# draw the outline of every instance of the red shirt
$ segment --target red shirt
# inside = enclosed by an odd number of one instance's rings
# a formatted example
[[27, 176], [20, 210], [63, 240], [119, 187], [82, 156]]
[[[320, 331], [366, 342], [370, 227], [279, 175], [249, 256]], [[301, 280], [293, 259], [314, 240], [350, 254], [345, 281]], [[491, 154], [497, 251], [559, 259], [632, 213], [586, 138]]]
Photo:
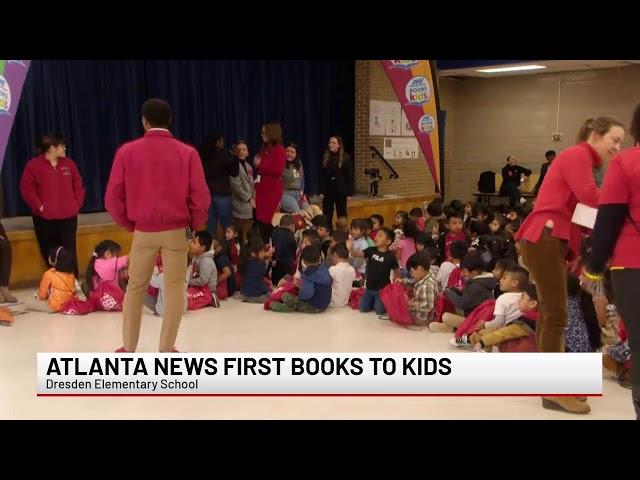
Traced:
[[130, 231], [156, 232], [180, 229], [189, 226], [194, 230], [198, 229], [207, 221], [207, 214], [211, 201], [210, 193], [206, 183], [201, 160], [195, 149], [173, 138], [169, 131], [162, 129], [146, 131], [144, 137], [122, 145], [116, 152], [106, 192], [105, 206], [117, 224]]
[[376, 236], [379, 230], [380, 229], [373, 229], [369, 234], [369, 238], [370, 236], [371, 240], [375, 241]]
[[578, 202], [594, 208], [598, 205], [599, 190], [595, 182], [593, 174], [593, 168], [601, 165], [601, 160], [595, 150], [586, 141], [562, 151], [553, 162], [548, 170], [536, 201], [534, 209], [524, 222], [516, 235], [516, 240], [523, 239], [533, 243], [538, 242], [548, 220], [552, 220], [554, 225], [551, 235], [556, 238], [567, 240], [572, 253], [578, 255], [581, 239], [581, 227], [571, 222], [575, 208]]
[[[33, 214], [48, 220], [62, 220], [76, 217], [83, 204], [85, 195], [82, 179], [76, 165], [71, 159], [64, 157], [58, 159], [57, 166], [53, 167], [44, 154], [30, 160], [27, 164], [20, 182], [20, 191], [25, 202], [30, 208]], [[44, 207], [41, 213], [40, 207]]]
[[466, 237], [463, 231], [456, 233], [447, 233], [445, 237], [445, 259], [448, 260], [451, 258], [451, 248], [452, 244], [456, 241], [466, 240]]
[[640, 147], [633, 147], [619, 154], [612, 160], [607, 169], [599, 199], [599, 205], [614, 204], [628, 204], [630, 218], [626, 218], [618, 237], [614, 250], [611, 262], [611, 267], [640, 268], [640, 180]]

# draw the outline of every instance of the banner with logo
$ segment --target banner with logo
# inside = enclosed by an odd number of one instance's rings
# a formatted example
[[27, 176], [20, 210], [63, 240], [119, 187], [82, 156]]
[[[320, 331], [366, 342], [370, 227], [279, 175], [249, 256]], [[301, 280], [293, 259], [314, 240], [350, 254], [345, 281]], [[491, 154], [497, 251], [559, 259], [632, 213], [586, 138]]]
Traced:
[[438, 94], [436, 84], [434, 80], [434, 70], [430, 60], [382, 60], [382, 64], [389, 78], [404, 112], [423, 153], [435, 183], [436, 192], [442, 192], [440, 139], [439, 138], [440, 131], [438, 123]]
[[18, 105], [23, 86], [30, 64], [30, 60], [0, 60], [0, 170], [1, 170], [8, 141]]

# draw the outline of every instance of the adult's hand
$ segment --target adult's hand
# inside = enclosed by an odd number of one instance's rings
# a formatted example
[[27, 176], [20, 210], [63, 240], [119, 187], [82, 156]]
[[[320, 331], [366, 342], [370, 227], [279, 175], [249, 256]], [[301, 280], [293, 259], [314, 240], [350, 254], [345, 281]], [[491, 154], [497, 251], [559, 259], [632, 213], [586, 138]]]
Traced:
[[255, 155], [254, 158], [253, 162], [255, 167], [258, 168], [261, 163], [262, 159], [261, 159], [260, 155]]
[[250, 203], [253, 208], [256, 208], [256, 203], [254, 198], [251, 198], [249, 203]]

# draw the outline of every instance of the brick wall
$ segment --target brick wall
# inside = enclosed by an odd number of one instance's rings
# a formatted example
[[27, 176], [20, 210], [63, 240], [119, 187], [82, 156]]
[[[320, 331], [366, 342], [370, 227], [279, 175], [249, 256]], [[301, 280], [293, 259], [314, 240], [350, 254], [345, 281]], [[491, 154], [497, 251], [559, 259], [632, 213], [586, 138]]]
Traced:
[[398, 101], [397, 97], [380, 60], [362, 60], [356, 62], [355, 149], [355, 166], [356, 192], [361, 193], [369, 193], [370, 178], [364, 175], [364, 168], [379, 168], [384, 179], [380, 184], [379, 194], [408, 195], [421, 195], [435, 192], [433, 179], [428, 168], [422, 152], [418, 153], [420, 158], [411, 160], [388, 160], [399, 175], [399, 179], [389, 180], [388, 170], [378, 158], [372, 158], [369, 146], [373, 144], [382, 154], [384, 136], [369, 136], [369, 100]]

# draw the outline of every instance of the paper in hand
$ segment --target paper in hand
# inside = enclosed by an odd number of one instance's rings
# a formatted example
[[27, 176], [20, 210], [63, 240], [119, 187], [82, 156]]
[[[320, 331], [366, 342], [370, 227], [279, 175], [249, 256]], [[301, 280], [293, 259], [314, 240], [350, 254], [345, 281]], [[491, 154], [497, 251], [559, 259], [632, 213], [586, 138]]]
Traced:
[[572, 219], [572, 223], [574, 223], [588, 228], [593, 229], [596, 219], [597, 213], [597, 209], [588, 206], [580, 203], [576, 205]]

